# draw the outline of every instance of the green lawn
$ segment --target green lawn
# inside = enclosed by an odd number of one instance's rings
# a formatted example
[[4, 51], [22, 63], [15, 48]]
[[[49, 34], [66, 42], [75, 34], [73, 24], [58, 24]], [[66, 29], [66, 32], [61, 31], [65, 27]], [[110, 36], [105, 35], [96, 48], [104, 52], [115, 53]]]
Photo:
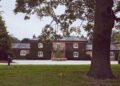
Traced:
[[[1, 65], [0, 68], [0, 86], [96, 86], [97, 83], [97, 86], [120, 86], [120, 69], [120, 65], [112, 65], [112, 68], [114, 73], [119, 79], [117, 80], [107, 80], [103, 81], [97, 80], [88, 79], [85, 74], [86, 74], [89, 68], [89, 66], [87, 65], [66, 65], [62, 66], [56, 65], [52, 66], [42, 65], [28, 65], [24, 66], [20, 65], [10, 66], [11, 67]], [[98, 85], [99, 84], [101, 85]]]

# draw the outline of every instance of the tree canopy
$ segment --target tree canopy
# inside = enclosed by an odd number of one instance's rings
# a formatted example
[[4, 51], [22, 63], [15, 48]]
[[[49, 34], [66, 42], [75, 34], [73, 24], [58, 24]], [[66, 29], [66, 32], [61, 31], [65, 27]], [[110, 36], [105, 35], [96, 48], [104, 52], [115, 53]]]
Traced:
[[[20, 12], [25, 13], [25, 17], [23, 18], [28, 19], [30, 19], [30, 15], [31, 15], [35, 14], [39, 16], [40, 19], [46, 16], [47, 18], [47, 16], [51, 16], [52, 20], [50, 24], [48, 25], [51, 27], [53, 22], [59, 26], [63, 33], [70, 34], [68, 33], [68, 29], [69, 29], [71, 24], [75, 21], [77, 20], [75, 19], [80, 19], [81, 21], [80, 26], [79, 24], [79, 29], [82, 28], [83, 28], [88, 32], [88, 36], [92, 37], [91, 35], [93, 31], [94, 25], [94, 15], [95, 9], [94, 11], [95, 7], [95, 0], [16, 0], [16, 7], [14, 11], [16, 13]], [[118, 13], [120, 9], [119, 10], [120, 6], [120, 1], [116, 1], [118, 0], [114, 1], [114, 5], [113, 10], [114, 14]], [[65, 7], [65, 11], [63, 14], [57, 15], [55, 12], [55, 8], [56, 10], [59, 5]], [[115, 24], [117, 25], [116, 28], [120, 25], [119, 23]], [[85, 21], [87, 23], [82, 23]], [[45, 27], [48, 26], [47, 24]]]
[[120, 30], [116, 30], [118, 31], [113, 31], [111, 38], [113, 42], [120, 42]]
[[[81, 19], [80, 28], [83, 23], [83, 21], [86, 21], [87, 23], [83, 25], [86, 31], [87, 30], [89, 33], [91, 30], [92, 27], [93, 29], [94, 22], [93, 24], [94, 18], [94, 0], [16, 0], [17, 4], [16, 2], [16, 7], [14, 11], [16, 13], [21, 12], [26, 14], [25, 17], [25, 19], [29, 19], [30, 17], [30, 15], [35, 14], [39, 16], [39, 18], [41, 18], [45, 16], [51, 16], [52, 18], [52, 20], [50, 24], [48, 25], [51, 26], [55, 21], [55, 24], [59, 25], [61, 27], [60, 29], [64, 32], [66, 32], [66, 34], [70, 34], [68, 32], [68, 28], [70, 28], [70, 25], [75, 21], [77, 20], [75, 19]], [[56, 10], [59, 5], [64, 6], [65, 8], [65, 13], [60, 15], [57, 15], [55, 12], [55, 8]]]
[[10, 52], [11, 46], [11, 41], [9, 37], [8, 33], [6, 29], [4, 21], [3, 22], [1, 15], [0, 18], [0, 55], [1, 59], [6, 59], [8, 57], [5, 58], [1, 56], [3, 53], [10, 53], [11, 51]]
[[12, 43], [19, 43], [20, 41], [18, 38], [12, 35], [9, 35], [10, 38]]

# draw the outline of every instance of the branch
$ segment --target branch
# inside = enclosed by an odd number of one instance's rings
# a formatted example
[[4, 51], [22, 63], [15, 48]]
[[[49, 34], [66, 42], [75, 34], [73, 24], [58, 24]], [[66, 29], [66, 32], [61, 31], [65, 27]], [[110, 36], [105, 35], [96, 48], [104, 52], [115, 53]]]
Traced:
[[80, 29], [85, 19], [83, 19], [79, 27]]
[[119, 12], [120, 10], [119, 8], [119, 10], [115, 10], [115, 11], [112, 10], [111, 14], [113, 18], [116, 22], [119, 22], [120, 21], [120, 17], [115, 16], [116, 12]]
[[[112, 15], [114, 19], [116, 22], [120, 22], [120, 17], [115, 16], [115, 12], [113, 12]], [[120, 10], [119, 9], [119, 11], [120, 11]]]
[[54, 20], [52, 20], [49, 25], [50, 27], [51, 25]]
[[116, 17], [115, 20], [118, 22], [120, 22], [120, 18]]
[[116, 13], [120, 12], [120, 7], [119, 9], [115, 9], [114, 13]]

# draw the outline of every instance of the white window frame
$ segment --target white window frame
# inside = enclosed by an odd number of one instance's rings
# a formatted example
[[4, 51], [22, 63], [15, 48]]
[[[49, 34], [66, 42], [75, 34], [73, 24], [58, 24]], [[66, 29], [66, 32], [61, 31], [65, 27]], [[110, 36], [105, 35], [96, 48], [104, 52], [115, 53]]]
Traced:
[[[56, 43], [56, 49], [60, 49], [61, 47], [61, 43]], [[59, 46], [59, 47], [58, 48], [58, 46]]]
[[73, 57], [76, 57], [74, 58], [79, 57], [79, 52], [75, 51], [74, 53], [73, 51]]
[[78, 43], [73, 43], [73, 48], [78, 48], [79, 44], [78, 46]]
[[38, 43], [38, 48], [43, 48], [43, 43]]
[[43, 51], [38, 51], [38, 57], [43, 57]]
[[27, 50], [21, 50], [20, 52], [20, 56], [25, 56], [30, 52]]

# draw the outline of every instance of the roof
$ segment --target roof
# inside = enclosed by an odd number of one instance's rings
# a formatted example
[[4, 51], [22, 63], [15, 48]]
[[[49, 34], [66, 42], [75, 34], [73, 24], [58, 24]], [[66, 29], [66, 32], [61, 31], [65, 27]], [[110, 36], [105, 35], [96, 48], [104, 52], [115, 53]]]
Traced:
[[12, 43], [12, 48], [25, 49], [30, 49], [30, 43]]
[[85, 38], [77, 37], [73, 36], [69, 36], [71, 37], [62, 37], [64, 38], [57, 40], [60, 41], [87, 41], [87, 39]]
[[[110, 48], [111, 51], [120, 50], [120, 48], [119, 48], [113, 44], [112, 45], [111, 43]], [[86, 50], [92, 51], [92, 44], [87, 44], [86, 46]]]

